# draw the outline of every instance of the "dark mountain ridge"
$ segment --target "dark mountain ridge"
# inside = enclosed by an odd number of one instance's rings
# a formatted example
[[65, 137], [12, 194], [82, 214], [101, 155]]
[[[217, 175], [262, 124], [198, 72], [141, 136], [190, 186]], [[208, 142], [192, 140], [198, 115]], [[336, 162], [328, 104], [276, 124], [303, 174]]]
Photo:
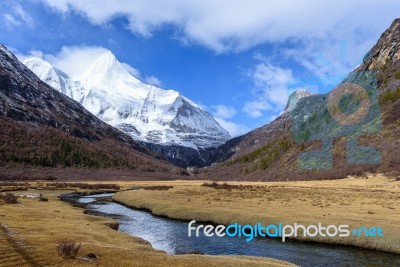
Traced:
[[127, 135], [103, 122], [89, 112], [78, 103], [49, 86], [43, 82], [14, 56], [6, 47], [0, 44], [0, 120], [1, 124], [0, 133], [0, 166], [5, 179], [7, 172], [14, 172], [19, 169], [40, 168], [62, 168], [91, 169], [95, 170], [104, 169], [129, 170], [132, 176], [134, 172], [143, 173], [159, 173], [170, 175], [182, 173], [180, 169], [160, 160], [160, 156], [150, 152]]

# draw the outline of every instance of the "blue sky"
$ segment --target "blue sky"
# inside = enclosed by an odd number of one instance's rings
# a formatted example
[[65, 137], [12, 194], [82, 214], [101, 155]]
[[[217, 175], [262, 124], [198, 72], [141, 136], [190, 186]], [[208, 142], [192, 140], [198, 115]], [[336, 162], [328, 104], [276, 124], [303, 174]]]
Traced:
[[106, 49], [111, 50], [119, 60], [132, 66], [140, 79], [167, 89], [177, 90], [209, 111], [234, 137], [269, 122], [283, 111], [289, 94], [294, 90], [306, 89], [316, 93], [326, 93], [345, 77], [348, 72], [359, 64], [366, 53], [395, 18], [399, 16], [398, 5], [395, 0], [373, 1], [367, 0], [333, 1], [329, 2], [314, 0], [290, 1], [274, 1], [256, 0], [242, 1], [180, 0], [158, 1], [154, 0], [118, 1], [60, 0], [26, 0], [22, 1], [1, 1], [0, 6], [0, 42], [12, 49], [18, 56], [34, 55], [42, 57], [71, 75], [79, 73], [97, 56]]

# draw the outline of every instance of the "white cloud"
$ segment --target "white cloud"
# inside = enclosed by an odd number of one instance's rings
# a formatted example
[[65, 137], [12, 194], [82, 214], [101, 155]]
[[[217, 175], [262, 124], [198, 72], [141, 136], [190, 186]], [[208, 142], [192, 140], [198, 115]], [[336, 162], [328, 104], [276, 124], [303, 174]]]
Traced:
[[260, 64], [256, 65], [255, 69], [252, 71], [251, 76], [253, 79], [255, 86], [270, 103], [284, 105], [286, 104], [288, 96], [288, 85], [294, 81], [293, 75], [291, 70], [282, 68], [271, 64], [267, 62], [261, 62]]
[[249, 115], [250, 117], [257, 118], [262, 116], [263, 115], [263, 111], [271, 110], [274, 108], [266, 101], [260, 101], [254, 100], [256, 101], [252, 101], [246, 102], [243, 108], [243, 111]]
[[147, 84], [150, 84], [156, 86], [161, 87], [162, 83], [157, 77], [153, 76], [146, 76], [144, 80]]
[[376, 41], [375, 37], [363, 40], [363, 42], [357, 42], [353, 40], [309, 40], [300, 42], [296, 48], [284, 49], [281, 52], [281, 56], [288, 57], [295, 60], [305, 68], [313, 76], [307, 77], [301, 77], [304, 79], [318, 78], [324, 84], [328, 86], [334, 86], [348, 75], [349, 71], [353, 70], [361, 62], [363, 57]]
[[41, 0], [57, 11], [66, 13], [72, 10], [77, 11], [87, 17], [90, 22], [101, 26], [119, 16], [125, 17], [128, 21], [127, 27], [134, 33], [147, 37], [164, 25], [174, 25], [179, 32], [181, 36], [210, 48], [217, 52], [236, 51], [243, 50], [264, 42], [273, 42], [291, 39], [301, 39], [306, 38], [329, 39], [333, 37], [339, 37], [343, 39], [351, 39], [355, 36], [371, 37], [376, 38], [398, 14], [398, 1], [393, 0], [374, 1], [370, 0], [332, 1], [309, 0], [293, 1], [251, 0], [247, 1], [231, 0], [194, 0], [190, 1], [180, 0], [161, 1], [155, 0], [138, 0], [134, 1], [124, 0], [117, 1], [83, 0]]
[[222, 118], [215, 117], [215, 119], [222, 127], [228, 131], [231, 137], [234, 137], [242, 135], [250, 131], [250, 128], [242, 124], [235, 123], [231, 121], [226, 120]]
[[230, 119], [232, 119], [237, 113], [237, 111], [232, 107], [224, 105], [220, 105], [212, 106], [211, 108], [211, 112], [213, 115], [215, 119], [222, 127], [228, 131], [231, 137], [234, 137], [242, 135], [250, 131], [250, 128], [245, 125], [231, 121]]
[[16, 4], [13, 8], [9, 8], [9, 13], [5, 13], [3, 16], [4, 22], [6, 26], [10, 29], [17, 28], [15, 27], [25, 26], [29, 28], [33, 28], [34, 24], [35, 24], [34, 21], [30, 15], [24, 10], [20, 4]]
[[44, 53], [42, 51], [38, 50], [31, 50], [30, 53], [31, 56], [33, 56], [37, 57], [42, 58], [44, 57]]
[[29, 54], [21, 54], [18, 49], [9, 47], [9, 48], [15, 55], [19, 60], [19, 61], [23, 62], [26, 59], [33, 57], [44, 58], [44, 53], [42, 51], [38, 50], [32, 50], [27, 53]]
[[[47, 61], [57, 68], [63, 71], [71, 76], [82, 73], [93, 61], [103, 53], [107, 51], [107, 49], [102, 47], [94, 46], [63, 46], [59, 52], [54, 54], [49, 53], [45, 53], [39, 50], [31, 50], [26, 54], [22, 54], [15, 50], [14, 51], [17, 57], [21, 62], [28, 58], [33, 57], [38, 57], [43, 59]], [[138, 73], [138, 71], [127, 64], [123, 63], [130, 73], [131, 72], [133, 75]]]
[[231, 121], [229, 119], [233, 118], [237, 113], [235, 109], [232, 107], [224, 105], [220, 105], [212, 106], [211, 108], [211, 112], [213, 115], [215, 119], [222, 127], [228, 131], [231, 137], [235, 137], [241, 135], [242, 135], [250, 131], [250, 128], [242, 124]]
[[24, 24], [30, 28], [32, 28], [34, 25], [34, 21], [30, 15], [24, 10], [20, 4], [17, 4], [14, 9], [15, 13], [20, 19]]
[[231, 118], [236, 115], [237, 112], [236, 111], [233, 107], [231, 107], [224, 105], [217, 105], [212, 107], [212, 112], [215, 117], [224, 118], [222, 119], [227, 119]]
[[56, 54], [45, 54], [44, 59], [50, 62], [54, 66], [60, 69], [66, 73], [71, 76], [79, 74], [83, 72], [94, 60], [107, 51], [107, 49], [102, 47], [96, 46], [63, 46], [60, 52]]
[[[98, 46], [63, 46], [59, 52], [54, 54], [47, 53], [37, 50], [31, 50], [27, 55], [18, 53], [16, 50], [15, 53], [21, 62], [30, 57], [37, 57], [42, 58], [50, 63], [55, 67], [65, 72], [70, 76], [74, 76], [83, 72], [102, 54], [108, 51], [106, 48]], [[126, 63], [121, 62], [125, 69], [132, 75], [138, 79], [143, 81], [146, 83], [160, 87], [162, 84], [158, 78], [154, 76], [147, 76], [143, 77], [139, 70], [133, 67]]]
[[273, 110], [282, 110], [286, 105], [290, 89], [290, 84], [295, 81], [291, 70], [282, 68], [271, 64], [269, 60], [259, 55], [255, 55], [255, 58], [259, 60], [259, 63], [249, 71], [248, 75], [254, 84], [253, 95], [254, 100], [246, 102], [243, 108], [243, 111], [252, 117], [257, 118], [262, 116], [264, 111]]
[[132, 75], [137, 78], [139, 78], [141, 76], [140, 71], [135, 68], [134, 68], [128, 64], [124, 63], [122, 63], [125, 69]]
[[172, 39], [177, 40], [180, 44], [181, 46], [186, 47], [190, 47], [191, 45], [191, 44], [187, 37], [183, 36], [181, 36], [175, 35], [177, 36], [173, 36]]
[[14, 16], [8, 13], [7, 13], [3, 15], [3, 18], [8, 28], [12, 28], [17, 27], [21, 25], [21, 22], [18, 20], [14, 18]]

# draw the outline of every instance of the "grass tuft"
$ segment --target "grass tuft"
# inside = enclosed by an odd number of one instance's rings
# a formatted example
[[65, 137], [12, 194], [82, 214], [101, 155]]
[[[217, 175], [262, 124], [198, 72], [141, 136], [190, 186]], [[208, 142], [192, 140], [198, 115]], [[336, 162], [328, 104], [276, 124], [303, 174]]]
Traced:
[[18, 202], [18, 197], [16, 196], [11, 193], [5, 193], [2, 197], [3, 201], [8, 204], [17, 204]]
[[59, 243], [56, 248], [59, 255], [65, 259], [75, 259], [78, 254], [81, 247], [81, 243], [77, 243], [73, 241], [69, 240], [64, 240], [60, 242]]
[[141, 187], [141, 189], [148, 190], [162, 191], [171, 189], [174, 187], [172, 186], [145, 186]]
[[40, 194], [39, 197], [39, 201], [46, 202], [48, 201], [48, 198], [44, 197], [43, 194]]

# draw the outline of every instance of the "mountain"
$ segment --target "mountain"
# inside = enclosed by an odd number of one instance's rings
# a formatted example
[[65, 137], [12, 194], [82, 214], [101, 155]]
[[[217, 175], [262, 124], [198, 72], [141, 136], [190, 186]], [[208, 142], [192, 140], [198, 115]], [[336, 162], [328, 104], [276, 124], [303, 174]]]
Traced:
[[118, 61], [111, 52], [108, 51], [101, 55], [81, 74], [71, 77], [42, 59], [38, 58], [30, 58], [22, 62], [29, 68], [42, 80], [57, 90], [77, 101], [92, 113], [105, 122], [127, 133], [134, 139], [141, 142], [150, 149], [162, 154], [167, 160], [182, 166], [193, 165], [200, 165], [204, 163], [207, 149], [211, 149], [225, 143], [230, 137], [227, 131], [220, 126], [211, 115], [196, 104], [176, 91], [172, 90], [166, 90], [144, 83], [131, 74], [126, 65]]
[[[396, 19], [367, 54], [360, 65], [348, 75], [346, 79], [329, 93], [322, 95], [313, 95], [305, 91], [295, 92], [290, 96], [285, 112], [273, 121], [242, 136], [231, 140], [224, 145], [217, 148], [218, 153], [213, 166], [201, 169], [198, 177], [210, 179], [253, 180], [300, 180], [341, 178], [353, 174], [361, 175], [366, 172], [381, 172], [399, 176], [400, 169], [400, 19]], [[344, 92], [359, 92], [359, 86], [369, 95], [351, 101], [347, 96], [337, 97], [336, 93], [345, 88]], [[337, 109], [332, 109], [332, 101], [346, 109], [338, 113]], [[356, 121], [357, 117], [353, 113], [360, 114], [360, 121]], [[359, 103], [367, 103], [367, 109]]]
[[285, 111], [291, 112], [292, 111], [296, 108], [297, 104], [302, 98], [307, 97], [312, 95], [309, 91], [305, 90], [298, 90], [296, 91], [295, 91], [291, 94], [290, 95], [288, 99], [287, 105], [285, 109]]
[[[29, 169], [42, 168], [53, 170], [59, 173], [65, 168], [70, 168], [63, 173], [69, 177], [78, 176], [79, 171], [91, 169], [92, 179], [96, 179], [101, 173], [95, 170], [119, 170], [127, 172], [132, 176], [150, 172], [172, 175], [183, 171], [163, 161], [129, 136], [98, 119], [77, 102], [54, 89], [42, 81], [24, 65], [4, 46], [0, 44], [0, 120], [1, 124], [0, 133], [0, 165], [1, 173], [0, 178], [5, 179], [8, 173], [22, 170], [24, 174], [19, 173], [20, 177], [29, 175]], [[67, 89], [66, 84], [70, 82], [65, 74], [48, 65], [46, 69], [42, 68], [45, 62], [31, 62], [34, 67], [43, 69], [42, 75], [46, 76], [46, 81], [62, 91]]]

